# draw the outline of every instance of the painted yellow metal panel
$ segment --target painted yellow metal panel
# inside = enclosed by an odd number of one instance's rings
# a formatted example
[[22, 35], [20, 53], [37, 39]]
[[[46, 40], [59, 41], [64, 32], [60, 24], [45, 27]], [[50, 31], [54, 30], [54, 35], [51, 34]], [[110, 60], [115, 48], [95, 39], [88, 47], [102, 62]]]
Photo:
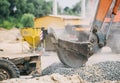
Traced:
[[21, 30], [21, 34], [25, 41], [27, 41], [30, 46], [31, 44], [31, 47], [35, 49], [39, 44], [40, 42], [40, 35], [41, 29], [39, 28], [22, 28]]
[[36, 18], [34, 22], [35, 22], [35, 27], [38, 27], [36, 28], [41, 27], [45, 27], [46, 29], [50, 27], [59, 28], [63, 28], [68, 24], [75, 25], [79, 25], [80, 23], [80, 18], [76, 18], [70, 17], [69, 18], [66, 16], [67, 17], [63, 16], [65, 17], [61, 16], [62, 17], [58, 16], [43, 16], [45, 17], [37, 18]]
[[35, 21], [35, 26], [36, 28], [45, 27], [46, 29], [50, 27], [59, 28], [64, 28], [65, 24], [64, 26], [64, 20], [62, 18], [58, 18], [49, 16], [44, 16], [46, 17], [37, 18]]

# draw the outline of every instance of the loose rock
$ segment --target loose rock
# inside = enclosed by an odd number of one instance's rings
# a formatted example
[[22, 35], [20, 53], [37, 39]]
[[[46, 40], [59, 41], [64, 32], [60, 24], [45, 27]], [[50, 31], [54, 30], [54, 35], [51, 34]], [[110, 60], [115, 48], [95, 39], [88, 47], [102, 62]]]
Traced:
[[[72, 76], [73, 75], [79, 75], [82, 79], [87, 81], [90, 82], [99, 82], [105, 80], [115, 81], [119, 81], [120, 79], [120, 61], [105, 61], [107, 62], [102, 62], [88, 66], [83, 67], [74, 69], [75, 68], [67, 68], [62, 64], [54, 64], [43, 71], [43, 73], [49, 74], [49, 75], [54, 73], [58, 73], [62, 75]], [[47, 71], [48, 70], [50, 71]], [[45, 71], [47, 72], [44, 72]]]

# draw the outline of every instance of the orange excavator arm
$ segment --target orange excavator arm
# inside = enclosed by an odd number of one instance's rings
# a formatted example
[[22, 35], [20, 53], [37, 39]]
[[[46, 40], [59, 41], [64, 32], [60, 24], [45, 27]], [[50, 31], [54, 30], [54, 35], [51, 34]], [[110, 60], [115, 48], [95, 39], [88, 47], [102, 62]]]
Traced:
[[113, 12], [112, 13], [116, 15], [119, 7], [120, 5], [120, 0], [116, 0], [115, 7], [114, 5]]
[[[105, 17], [108, 12], [113, 1], [114, 0], [100, 0], [99, 3], [98, 8], [96, 14], [96, 20], [102, 21], [103, 22], [105, 18]], [[112, 14], [116, 15], [117, 12], [120, 5], [120, 0], [116, 0], [115, 4], [113, 8]]]
[[111, 5], [113, 0], [100, 0], [99, 3], [98, 8], [96, 14], [95, 20], [103, 22], [108, 11]]
[[[100, 48], [104, 46], [105, 46], [106, 42], [106, 38], [107, 40], [106, 36], [108, 35], [103, 35], [101, 31], [101, 28], [105, 18], [111, 6], [112, 4], [113, 6], [112, 2], [113, 4], [113, 0], [99, 0], [99, 2], [96, 13], [94, 20], [91, 27], [91, 34], [89, 38], [89, 41], [94, 44], [94, 45], [93, 49], [94, 47], [97, 48], [95, 47]], [[120, 0], [116, 0], [114, 5], [113, 8], [112, 12], [111, 13], [111, 17], [113, 20], [114, 16], [114, 14], [115, 16], [117, 12], [120, 5]], [[110, 26], [112, 25], [112, 21], [111, 19]]]

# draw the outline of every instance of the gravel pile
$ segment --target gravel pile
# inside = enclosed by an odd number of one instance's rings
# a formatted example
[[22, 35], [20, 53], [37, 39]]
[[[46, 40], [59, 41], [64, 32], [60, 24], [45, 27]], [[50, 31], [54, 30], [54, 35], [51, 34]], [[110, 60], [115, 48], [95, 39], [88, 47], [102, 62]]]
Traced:
[[101, 81], [105, 80], [109, 80], [113, 81], [116, 80], [120, 80], [120, 62], [119, 61], [113, 62], [115, 61], [106, 61], [108, 62], [103, 62], [99, 63], [89, 66], [81, 68], [79, 68], [81, 69], [76, 71], [80, 72], [77, 74], [81, 75], [79, 76], [86, 80], [92, 82]]
[[64, 65], [61, 63], [53, 63], [53, 64], [49, 66], [43, 70], [42, 71], [42, 76], [46, 75], [50, 75], [50, 74], [54, 73], [55, 70], [62, 68], [66, 68], [65, 65]]
[[[42, 72], [45, 73], [49, 74], [49, 75], [54, 73], [58, 73], [62, 75], [69, 75], [67, 76], [74, 75], [78, 75], [83, 79], [89, 82], [99, 82], [105, 80], [115, 81], [115, 80], [119, 81], [120, 79], [120, 61], [109, 61], [105, 62], [102, 62], [88, 66], [83, 67], [75, 69], [71, 68], [65, 68], [64, 65], [60, 64], [54, 64], [49, 67]], [[49, 70], [49, 72], [46, 71]]]

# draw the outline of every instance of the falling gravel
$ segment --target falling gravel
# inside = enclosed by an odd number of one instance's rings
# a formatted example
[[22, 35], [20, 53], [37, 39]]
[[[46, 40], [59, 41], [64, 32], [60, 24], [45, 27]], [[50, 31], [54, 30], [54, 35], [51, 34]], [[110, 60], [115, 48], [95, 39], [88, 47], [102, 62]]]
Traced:
[[[48, 74], [51, 75], [49, 74], [58, 73], [62, 75], [66, 75], [69, 76], [74, 75], [78, 75], [83, 79], [89, 82], [99, 82], [105, 80], [115, 81], [119, 81], [120, 79], [120, 61], [105, 61], [107, 62], [102, 62], [95, 64], [79, 68], [75, 69], [71, 68], [65, 68], [65, 66], [63, 64], [54, 64], [43, 71], [43, 72]], [[46, 71], [49, 70], [49, 73], [47, 72], [44, 71]], [[57, 65], [57, 67], [55, 66]]]

